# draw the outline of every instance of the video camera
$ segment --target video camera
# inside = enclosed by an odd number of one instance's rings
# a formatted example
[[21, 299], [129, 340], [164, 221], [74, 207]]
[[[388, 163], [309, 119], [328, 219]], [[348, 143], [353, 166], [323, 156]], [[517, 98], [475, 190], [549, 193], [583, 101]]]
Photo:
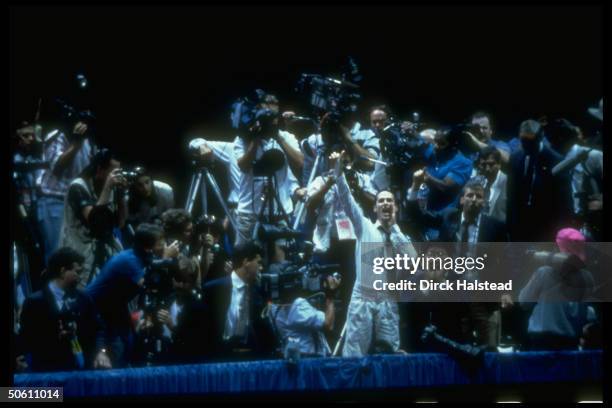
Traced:
[[423, 140], [419, 134], [420, 124], [419, 120], [420, 118], [419, 113], [413, 112], [413, 120], [409, 126], [403, 126], [401, 122], [397, 121], [393, 121], [382, 130], [380, 140], [382, 157], [393, 165], [407, 167], [422, 166], [425, 161], [425, 154], [428, 144]]
[[355, 61], [349, 56], [348, 68], [341, 78], [342, 79], [338, 79], [317, 74], [312, 74], [302, 73], [295, 88], [296, 92], [308, 95], [310, 105], [318, 116], [328, 112], [337, 114], [341, 121], [356, 113], [358, 103], [362, 95], [358, 92], [359, 86], [358, 84], [362, 79]]
[[243, 97], [239, 98], [232, 104], [230, 117], [232, 128], [238, 131], [241, 137], [249, 139], [256, 137], [268, 137], [274, 134], [274, 132], [278, 132], [278, 127], [277, 123], [278, 113], [273, 110], [263, 106], [266, 93], [260, 89], [256, 89], [254, 97]]
[[309, 262], [302, 265], [290, 262], [279, 267], [277, 272], [262, 273], [259, 277], [259, 286], [264, 296], [269, 300], [273, 302], [286, 303], [290, 303], [297, 297], [305, 293], [311, 295], [329, 290], [327, 287], [327, 279], [330, 275], [340, 280], [341, 275], [337, 272], [339, 268], [338, 264], [321, 265]]

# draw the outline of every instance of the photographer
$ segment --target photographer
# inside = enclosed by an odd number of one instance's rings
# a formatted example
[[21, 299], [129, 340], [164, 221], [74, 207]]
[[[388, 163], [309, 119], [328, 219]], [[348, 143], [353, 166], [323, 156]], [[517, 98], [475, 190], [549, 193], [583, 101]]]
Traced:
[[471, 120], [472, 129], [466, 133], [473, 147], [477, 151], [470, 157], [473, 161], [479, 152], [482, 152], [486, 147], [491, 146], [498, 150], [501, 156], [502, 163], [504, 166], [508, 164], [511, 152], [510, 146], [504, 142], [493, 138], [493, 130], [490, 115], [484, 112], [477, 112], [472, 115]]
[[[22, 206], [29, 217], [35, 216], [37, 196], [35, 183], [37, 178], [45, 168], [44, 164], [38, 156], [37, 152], [40, 141], [36, 141], [36, 127], [28, 122], [23, 120], [18, 126], [13, 135], [12, 140], [14, 147], [13, 164], [15, 169], [13, 178], [16, 184], [18, 204]], [[27, 167], [27, 163], [32, 163], [34, 167], [20, 169], [20, 167]]]
[[307, 300], [301, 290], [294, 294], [288, 294], [288, 298], [295, 299], [287, 304], [272, 304], [268, 312], [280, 339], [283, 355], [288, 356], [291, 348], [298, 350], [301, 355], [326, 357], [330, 355], [331, 351], [324, 333], [331, 333], [334, 327], [335, 314], [334, 301], [336, 291], [340, 284], [340, 279], [332, 276], [326, 276], [325, 311], [320, 311]]
[[29, 295], [32, 288], [37, 289], [41, 287], [40, 277], [34, 272], [43, 269], [43, 255], [37, 219], [37, 194], [35, 184], [37, 177], [47, 165], [40, 158], [38, 150], [41, 145], [36, 136], [38, 126], [23, 121], [19, 123], [17, 128], [13, 134], [11, 139], [13, 150], [10, 199], [11, 229], [14, 235], [14, 251], [13, 256], [17, 258], [15, 263], [11, 264], [14, 268], [16, 291], [16, 307], [20, 308], [24, 296]]
[[49, 280], [46, 286], [40, 291], [36, 292], [25, 301], [21, 318], [21, 330], [19, 336], [18, 345], [24, 355], [19, 359], [26, 363], [31, 371], [66, 371], [78, 369], [110, 368], [110, 361], [105, 351], [104, 327], [92, 300], [89, 296], [77, 288], [83, 266], [84, 257], [71, 248], [63, 247], [55, 251], [50, 257], [46, 276]]
[[145, 270], [155, 256], [160, 257], [164, 254], [164, 239], [161, 227], [146, 223], [140, 225], [136, 231], [133, 249], [124, 250], [110, 259], [102, 269], [100, 273], [86, 289], [87, 293], [92, 297], [105, 323], [107, 342], [110, 348], [110, 357], [113, 363], [113, 367], [126, 367], [132, 360], [134, 333], [131, 314], [130, 304], [141, 291], [145, 280]]
[[321, 118], [321, 133], [312, 135], [301, 141], [301, 148], [304, 153], [304, 165], [302, 173], [302, 181], [304, 185], [307, 183], [315, 162], [317, 155], [323, 155], [315, 172], [315, 176], [319, 175], [329, 166], [325, 163], [332, 150], [346, 150], [350, 158], [355, 164], [355, 169], [364, 174], [370, 174], [374, 169], [374, 163], [363, 159], [363, 156], [378, 160], [380, 152], [380, 145], [378, 137], [375, 132], [370, 129], [363, 129], [358, 121], [353, 118], [351, 114], [346, 113], [342, 114], [327, 112]]
[[174, 291], [168, 301], [170, 305], [168, 309], [160, 309], [157, 313], [157, 320], [165, 326], [164, 332], [171, 340], [170, 350], [166, 360], [172, 363], [195, 363], [201, 361], [206, 355], [205, 345], [209, 334], [206, 330], [206, 321], [208, 317], [200, 291], [197, 285], [198, 277], [197, 265], [192, 259], [179, 255], [177, 271], [173, 275], [172, 282]]
[[[288, 147], [294, 150], [299, 150], [298, 142], [292, 134], [280, 131], [275, 123], [276, 115], [272, 110], [259, 109], [254, 120], [246, 134], [240, 136], [236, 142], [234, 151], [238, 166], [242, 172], [238, 197], [237, 220], [239, 230], [235, 244], [239, 245], [252, 237], [254, 226], [258, 220], [258, 216], [263, 210], [261, 197], [265, 196], [267, 177], [254, 172], [254, 162], [262, 158], [265, 152], [273, 150], [282, 152], [283, 163], [271, 176], [273, 186], [269, 186], [268, 197], [277, 195], [280, 202], [280, 209], [275, 200], [271, 223], [277, 223], [281, 221], [286, 213], [288, 217], [293, 211], [292, 195], [300, 188], [297, 180], [287, 163], [290, 155]], [[264, 171], [268, 171], [270, 164], [266, 163], [262, 166]]]
[[209, 317], [207, 327], [207, 340], [206, 348], [212, 357], [224, 360], [234, 360], [257, 359], [270, 355], [273, 346], [272, 335], [267, 324], [260, 316], [261, 312], [265, 307], [264, 300], [255, 289], [257, 278], [262, 268], [262, 261], [263, 249], [251, 241], [235, 247], [232, 261], [234, 268], [230, 276], [207, 282], [204, 286], [203, 293]]
[[237, 206], [241, 173], [234, 154], [235, 145], [238, 138], [231, 142], [216, 141], [212, 141], [201, 138], [197, 138], [190, 141], [189, 148], [196, 160], [196, 163], [202, 163], [206, 164], [216, 162], [225, 166], [229, 176], [229, 195], [227, 199], [228, 207], [233, 211]]
[[[446, 129], [436, 132], [434, 140], [434, 154], [430, 158], [429, 163], [423, 170], [422, 182], [416, 185], [422, 190], [428, 191], [426, 199], [426, 209], [430, 211], [437, 211], [456, 206], [462, 186], [466, 183], [472, 173], [472, 162], [463, 155], [459, 149], [460, 134], [457, 130]], [[428, 240], [435, 240], [440, 232], [435, 229], [429, 229], [426, 234]]]
[[562, 161], [552, 169], [553, 176], [568, 184], [564, 190], [571, 195], [573, 215], [584, 224], [581, 229], [588, 239], [596, 241], [600, 240], [602, 233], [601, 229], [603, 208], [603, 153], [596, 136], [588, 139], [584, 136], [582, 130], [564, 119], [553, 121], [553, 127], [557, 127], [558, 131], [551, 131], [550, 124], [547, 133], [552, 145], [556, 147], [559, 152], [565, 155]]
[[65, 198], [71, 182], [80, 175], [83, 170], [89, 165], [94, 149], [87, 136], [88, 125], [83, 122], [77, 122], [68, 133], [59, 129], [54, 129], [45, 136], [43, 142], [43, 160], [49, 162], [49, 168], [44, 170], [37, 180], [37, 186], [39, 190], [38, 205], [38, 217], [45, 257], [45, 262], [58, 245], [63, 221], [62, 215], [65, 210]]
[[215, 260], [220, 261], [214, 264], [216, 274], [222, 273], [226, 259], [222, 259], [220, 240], [223, 232], [223, 227], [220, 221], [215, 216], [206, 215], [194, 222], [190, 214], [185, 209], [171, 209], [162, 214], [161, 218], [167, 243], [166, 256], [174, 256], [179, 253], [194, 260], [197, 264], [198, 288], [206, 280]]
[[135, 229], [142, 223], [150, 223], [156, 220], [167, 210], [174, 207], [174, 193], [171, 186], [158, 180], [153, 180], [150, 174], [142, 167], [138, 167], [134, 170], [133, 179], [129, 185], [128, 214], [127, 223]]
[[102, 149], [95, 154], [87, 168], [83, 171], [82, 175], [71, 182], [65, 197], [64, 218], [60, 236], [60, 245], [71, 247], [86, 256], [84, 266], [82, 288], [88, 284], [107, 260], [122, 249], [122, 245], [115, 236], [115, 228], [123, 228], [127, 213], [124, 190], [126, 186], [126, 181], [121, 175], [120, 164], [108, 149]]
[[576, 349], [585, 326], [588, 322], [594, 320], [594, 316], [589, 316], [588, 300], [594, 289], [594, 280], [592, 275], [586, 268], [585, 238], [579, 231], [569, 228], [564, 228], [557, 233], [556, 242], [561, 253], [565, 255], [562, 262], [554, 262], [550, 255], [551, 261], [537, 269], [527, 284], [521, 291], [519, 295], [519, 302], [524, 309], [531, 311], [528, 324], [529, 350], [545, 350]]

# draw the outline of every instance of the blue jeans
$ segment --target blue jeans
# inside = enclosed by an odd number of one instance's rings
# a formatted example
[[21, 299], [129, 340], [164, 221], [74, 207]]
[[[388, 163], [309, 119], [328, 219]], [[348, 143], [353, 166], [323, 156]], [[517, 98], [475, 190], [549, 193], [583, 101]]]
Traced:
[[56, 250], [58, 246], [64, 213], [64, 203], [63, 199], [46, 196], [38, 198], [37, 207], [37, 213], [40, 232], [44, 256], [45, 266], [51, 254]]

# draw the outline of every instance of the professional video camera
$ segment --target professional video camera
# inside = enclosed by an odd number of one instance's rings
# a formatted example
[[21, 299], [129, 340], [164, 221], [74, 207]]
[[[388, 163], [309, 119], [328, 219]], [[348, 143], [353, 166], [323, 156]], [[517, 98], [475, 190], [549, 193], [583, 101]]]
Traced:
[[420, 129], [420, 115], [415, 111], [412, 116], [412, 122], [407, 122], [393, 121], [382, 130], [380, 137], [381, 152], [383, 159], [387, 161], [391, 165], [395, 165], [403, 167], [413, 167], [418, 166], [422, 167], [426, 160], [426, 152], [428, 145], [421, 137], [418, 133]]
[[342, 74], [341, 79], [334, 78], [316, 74], [302, 73], [295, 89], [297, 93], [308, 94], [310, 104], [317, 116], [330, 112], [338, 114], [341, 119], [345, 118], [356, 113], [357, 109], [357, 105], [361, 97], [358, 91], [361, 78], [357, 65], [353, 59], [349, 57], [348, 69]]
[[308, 296], [327, 291], [327, 279], [330, 275], [340, 280], [341, 276], [337, 271], [340, 268], [338, 264], [321, 265], [309, 262], [302, 265], [290, 262], [281, 265], [275, 272], [262, 273], [259, 277], [259, 286], [264, 296], [269, 300], [273, 302], [284, 303], [290, 303], [297, 297], [304, 294]]
[[242, 97], [236, 100], [232, 105], [230, 118], [233, 129], [238, 130], [239, 135], [244, 138], [264, 137], [269, 137], [279, 131], [277, 121], [278, 113], [273, 110], [263, 106], [266, 93], [260, 89], [256, 89], [254, 97]]

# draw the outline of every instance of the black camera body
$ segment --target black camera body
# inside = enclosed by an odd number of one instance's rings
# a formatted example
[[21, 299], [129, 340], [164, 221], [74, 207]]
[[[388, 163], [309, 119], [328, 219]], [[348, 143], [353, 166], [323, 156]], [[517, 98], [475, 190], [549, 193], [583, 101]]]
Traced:
[[315, 264], [310, 262], [302, 265], [290, 262], [280, 266], [275, 272], [264, 273], [260, 275], [259, 282], [260, 289], [265, 298], [273, 302], [286, 303], [290, 303], [297, 297], [301, 295], [311, 295], [322, 292], [328, 291], [326, 280], [330, 275], [340, 279], [341, 275], [337, 272], [339, 265], [335, 264], [323, 265]]
[[137, 179], [143, 175], [144, 175], [144, 169], [141, 167], [135, 167], [131, 169], [129, 168], [120, 169], [120, 175], [124, 178], [125, 178], [128, 184], [130, 185], [134, 184], [137, 180]]
[[320, 115], [326, 112], [332, 112], [344, 117], [348, 115], [356, 113], [358, 103], [362, 96], [357, 92], [359, 85], [343, 79], [337, 79], [316, 74], [309, 74], [303, 73], [300, 78], [296, 87], [296, 92], [308, 94], [309, 98], [309, 103], [316, 113]]
[[147, 268], [144, 279], [144, 287], [143, 308], [146, 313], [155, 313], [160, 309], [166, 307], [167, 300], [172, 292], [173, 288], [173, 279], [174, 275], [178, 269], [178, 262], [177, 258], [153, 260]]

